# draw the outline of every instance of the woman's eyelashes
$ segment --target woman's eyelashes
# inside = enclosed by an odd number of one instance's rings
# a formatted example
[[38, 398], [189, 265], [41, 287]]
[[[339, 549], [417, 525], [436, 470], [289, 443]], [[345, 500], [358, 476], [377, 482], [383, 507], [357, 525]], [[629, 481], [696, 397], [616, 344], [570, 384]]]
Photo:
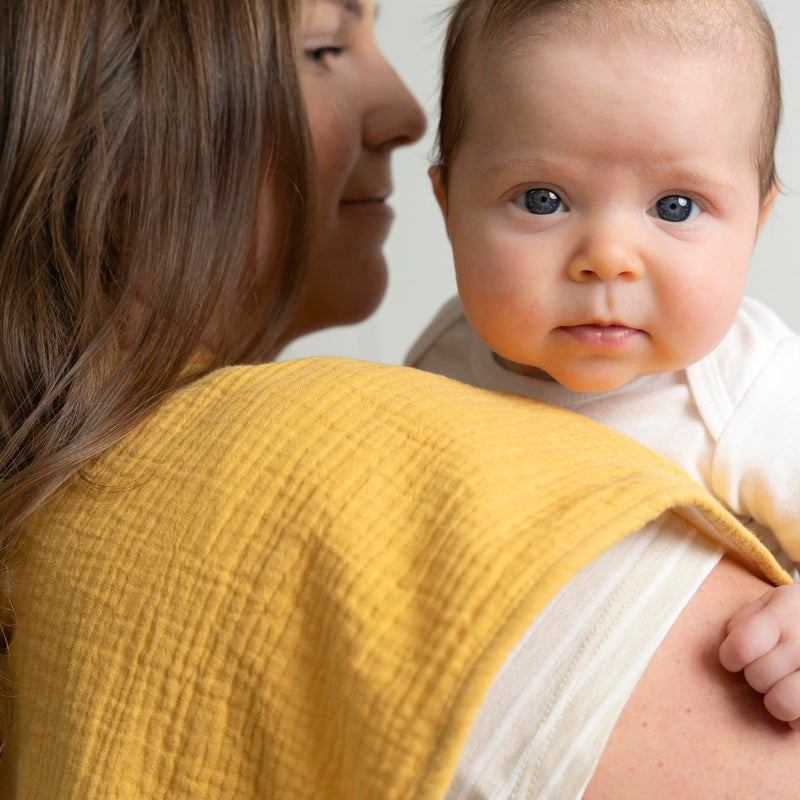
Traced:
[[548, 215], [568, 210], [558, 194], [546, 188], [535, 188], [528, 190], [514, 199], [513, 203], [523, 210], [536, 215]]
[[648, 214], [670, 223], [679, 223], [689, 221], [693, 219], [699, 215], [701, 211], [700, 205], [687, 196], [679, 195], [668, 195], [658, 200], [652, 208], [648, 210]]
[[330, 61], [343, 55], [346, 49], [344, 46], [336, 45], [324, 45], [326, 46], [308, 47], [304, 48], [304, 55], [310, 61], [318, 65], [326, 68], [330, 68]]

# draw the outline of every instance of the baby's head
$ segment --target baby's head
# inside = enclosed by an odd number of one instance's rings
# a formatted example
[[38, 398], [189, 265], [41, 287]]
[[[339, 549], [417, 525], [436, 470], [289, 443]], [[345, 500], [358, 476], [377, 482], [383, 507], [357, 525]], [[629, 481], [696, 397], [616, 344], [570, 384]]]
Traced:
[[739, 307], [754, 242], [776, 192], [774, 149], [780, 113], [780, 84], [774, 34], [761, 8], [750, 0], [461, 0], [454, 9], [445, 50], [438, 162], [431, 172], [453, 247], [460, 293], [473, 328], [502, 359], [536, 369], [577, 390], [613, 389], [639, 375], [680, 369], [702, 358], [723, 339]]
[[610, 50], [619, 45], [618, 34], [638, 34], [642, 41], [710, 51], [734, 62], [740, 55], [746, 58], [748, 66], [756, 70], [761, 83], [752, 108], [753, 117], [760, 120], [759, 133], [753, 143], [753, 155], [760, 174], [762, 196], [766, 197], [776, 179], [774, 153], [781, 112], [781, 90], [777, 49], [773, 29], [761, 5], [755, 0], [460, 0], [453, 8], [447, 34], [442, 72], [441, 113], [438, 134], [438, 160], [445, 176], [469, 125], [471, 89], [482, 73], [517, 44], [532, 36], [534, 41], [560, 28], [593, 34], [604, 39]]

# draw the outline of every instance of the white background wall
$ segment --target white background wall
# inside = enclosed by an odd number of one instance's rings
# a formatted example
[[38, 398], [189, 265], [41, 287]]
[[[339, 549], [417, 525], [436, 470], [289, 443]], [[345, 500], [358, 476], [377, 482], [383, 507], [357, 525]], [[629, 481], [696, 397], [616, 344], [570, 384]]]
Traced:
[[[303, 337], [284, 351], [283, 358], [317, 355], [337, 355], [388, 363], [401, 363], [407, 349], [444, 300], [456, 293], [452, 262], [441, 218], [428, 184], [427, 169], [433, 145], [439, 73], [438, 61], [444, 25], [441, 12], [449, 6], [449, 0], [379, 0], [380, 13], [376, 29], [378, 39], [387, 55], [429, 114], [429, 130], [423, 141], [394, 155], [395, 193], [391, 202], [398, 214], [386, 248], [390, 269], [390, 286], [381, 308], [372, 318], [358, 325], [332, 329]], [[784, 94], [784, 119], [778, 147], [778, 171], [785, 187], [761, 236], [752, 262], [748, 292], [774, 308], [794, 329], [800, 331], [800, 41], [800, 2], [796, 0], [763, 0], [777, 34], [782, 67]]]

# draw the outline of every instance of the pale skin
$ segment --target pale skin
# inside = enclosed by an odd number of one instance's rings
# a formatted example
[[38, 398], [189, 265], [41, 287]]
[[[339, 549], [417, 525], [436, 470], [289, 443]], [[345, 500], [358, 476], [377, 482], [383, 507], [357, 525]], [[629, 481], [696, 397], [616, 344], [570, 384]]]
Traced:
[[793, 729], [800, 730], [800, 625], [797, 618], [800, 611], [800, 584], [769, 589], [756, 599], [737, 611], [727, 623], [726, 631], [727, 635], [720, 648], [719, 655], [722, 666], [732, 672], [743, 671], [747, 682], [757, 691], [764, 694], [764, 703], [769, 712], [779, 720], [787, 721]]
[[[560, 31], [557, 20], [542, 37], [522, 38], [471, 78], [468, 130], [449, 164], [446, 187], [437, 166], [430, 173], [452, 244], [460, 297], [470, 324], [504, 364], [555, 380], [576, 391], [608, 391], [643, 375], [677, 370], [696, 362], [716, 347], [729, 329], [741, 302], [752, 250], [778, 191], [775, 186], [762, 198], [759, 172], [752, 155], [760, 105], [759, 69], [738, 53], [738, 60], [697, 47], [681, 48], [621, 31], [625, 46], [611, 48], [592, 29]], [[800, 586], [789, 586], [748, 597], [743, 609], [733, 605], [717, 658], [727, 671], [741, 672], [775, 718], [800, 731]]]

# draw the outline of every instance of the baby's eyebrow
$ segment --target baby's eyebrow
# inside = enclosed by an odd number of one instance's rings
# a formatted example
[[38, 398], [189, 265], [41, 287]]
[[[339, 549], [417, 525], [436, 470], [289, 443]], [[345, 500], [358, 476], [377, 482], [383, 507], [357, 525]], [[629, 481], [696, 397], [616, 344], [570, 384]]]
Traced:
[[649, 176], [654, 182], [665, 181], [677, 185], [683, 184], [692, 185], [701, 185], [712, 186], [719, 190], [736, 193], [736, 187], [723, 179], [718, 178], [700, 170], [687, 169], [674, 170], [667, 170], [663, 172], [656, 170]]
[[[722, 178], [700, 170], [690, 169], [672, 169], [667, 167], [662, 169], [658, 168], [647, 170], [644, 176], [648, 181], [655, 184], [660, 183], [670, 184], [674, 187], [682, 185], [704, 185], [732, 193], [737, 193], [736, 186]], [[486, 175], [492, 177], [509, 172], [519, 171], [535, 173], [544, 171], [553, 168], [553, 162], [549, 160], [515, 158], [496, 164], [492, 165], [485, 170]]]
[[485, 169], [486, 174], [493, 177], [499, 175], [509, 172], [517, 171], [534, 173], [543, 171], [552, 166], [551, 162], [545, 159], [536, 159], [513, 158], [493, 164]]

